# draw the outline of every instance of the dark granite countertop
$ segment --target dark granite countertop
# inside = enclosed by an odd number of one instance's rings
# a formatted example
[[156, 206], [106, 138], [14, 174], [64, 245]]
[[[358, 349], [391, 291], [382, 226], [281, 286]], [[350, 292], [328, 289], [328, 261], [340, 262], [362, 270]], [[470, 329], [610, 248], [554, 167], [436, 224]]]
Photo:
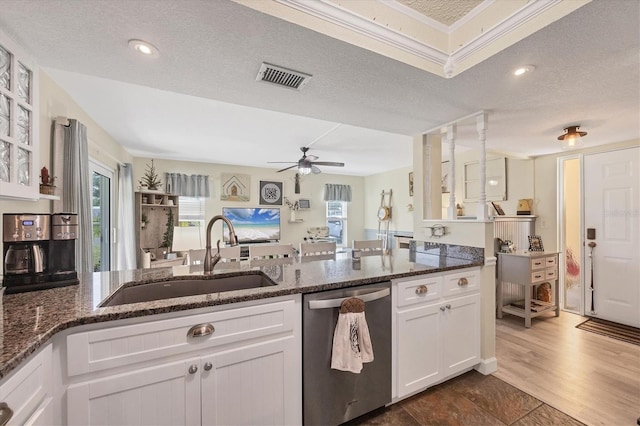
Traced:
[[[349, 251], [320, 260], [312, 260], [295, 258], [219, 263], [215, 269], [215, 275], [236, 272], [263, 271], [278, 285], [245, 290], [233, 291], [100, 308], [99, 304], [123, 284], [131, 282], [142, 283], [156, 280], [169, 279], [185, 274], [184, 267], [105, 272], [81, 275], [79, 285], [33, 292], [5, 295], [2, 300], [1, 337], [0, 378], [4, 377], [20, 363], [58, 332], [74, 326], [149, 315], [166, 313], [272, 297], [368, 284], [396, 278], [483, 265], [484, 260], [483, 249], [465, 250], [461, 253], [432, 248], [418, 252], [400, 248], [387, 255], [363, 256], [359, 262], [353, 262]], [[190, 274], [203, 275], [200, 271], [185, 271]]]

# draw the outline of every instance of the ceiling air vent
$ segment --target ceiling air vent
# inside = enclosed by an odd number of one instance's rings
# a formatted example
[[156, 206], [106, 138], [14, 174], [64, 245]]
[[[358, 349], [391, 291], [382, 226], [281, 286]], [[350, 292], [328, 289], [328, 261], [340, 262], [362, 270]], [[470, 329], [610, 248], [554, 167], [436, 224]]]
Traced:
[[312, 76], [308, 74], [292, 70], [282, 67], [266, 63], [262, 63], [261, 67], [256, 78], [257, 81], [263, 81], [289, 88], [300, 90], [308, 83]]

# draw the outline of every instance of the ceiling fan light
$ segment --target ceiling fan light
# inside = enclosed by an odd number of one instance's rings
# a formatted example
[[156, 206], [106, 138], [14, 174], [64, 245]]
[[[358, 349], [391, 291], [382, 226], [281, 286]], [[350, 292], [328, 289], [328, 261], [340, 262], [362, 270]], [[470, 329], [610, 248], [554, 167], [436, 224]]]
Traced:
[[307, 166], [299, 166], [298, 169], [298, 173], [302, 175], [307, 175], [311, 173], [311, 167]]

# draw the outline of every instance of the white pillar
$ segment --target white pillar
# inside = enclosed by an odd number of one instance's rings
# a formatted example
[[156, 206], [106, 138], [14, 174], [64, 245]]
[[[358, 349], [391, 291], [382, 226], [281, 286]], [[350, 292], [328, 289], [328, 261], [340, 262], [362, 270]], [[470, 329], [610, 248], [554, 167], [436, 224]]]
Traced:
[[455, 143], [457, 127], [455, 123], [446, 127], [446, 138], [449, 145], [449, 163], [448, 186], [450, 191], [449, 196], [449, 205], [447, 211], [447, 218], [452, 220], [457, 218], [456, 208], [455, 185]]
[[488, 220], [488, 213], [486, 195], [486, 133], [488, 122], [486, 113], [483, 113], [476, 117], [476, 126], [480, 145], [479, 148], [479, 173], [480, 191], [477, 209], [477, 220], [482, 221]]

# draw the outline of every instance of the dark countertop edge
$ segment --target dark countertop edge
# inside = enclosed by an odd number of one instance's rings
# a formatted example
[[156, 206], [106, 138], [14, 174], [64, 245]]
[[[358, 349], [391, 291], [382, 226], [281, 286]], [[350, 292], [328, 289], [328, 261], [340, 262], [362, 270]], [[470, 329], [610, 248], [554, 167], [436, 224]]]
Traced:
[[[40, 347], [44, 346], [58, 333], [73, 327], [90, 324], [169, 313], [185, 311], [209, 307], [297, 294], [302, 294], [369, 284], [377, 282], [441, 272], [483, 266], [485, 262], [469, 261], [469, 264], [446, 267], [423, 269], [408, 272], [392, 273], [358, 279], [321, 284], [311, 287], [305, 287], [282, 289], [265, 292], [254, 293], [250, 295], [234, 295], [230, 291], [228, 297], [198, 302], [193, 302], [154, 308], [138, 309], [128, 311], [107, 311], [92, 315], [81, 316], [73, 320], [59, 323], [46, 332], [39, 335], [37, 339], [29, 343], [12, 358], [4, 363], [0, 371], [0, 380], [4, 379], [32, 354], [38, 351]], [[102, 308], [106, 310], [110, 310], [113, 308]], [[139, 305], [137, 304], [130, 304], [126, 306]]]

